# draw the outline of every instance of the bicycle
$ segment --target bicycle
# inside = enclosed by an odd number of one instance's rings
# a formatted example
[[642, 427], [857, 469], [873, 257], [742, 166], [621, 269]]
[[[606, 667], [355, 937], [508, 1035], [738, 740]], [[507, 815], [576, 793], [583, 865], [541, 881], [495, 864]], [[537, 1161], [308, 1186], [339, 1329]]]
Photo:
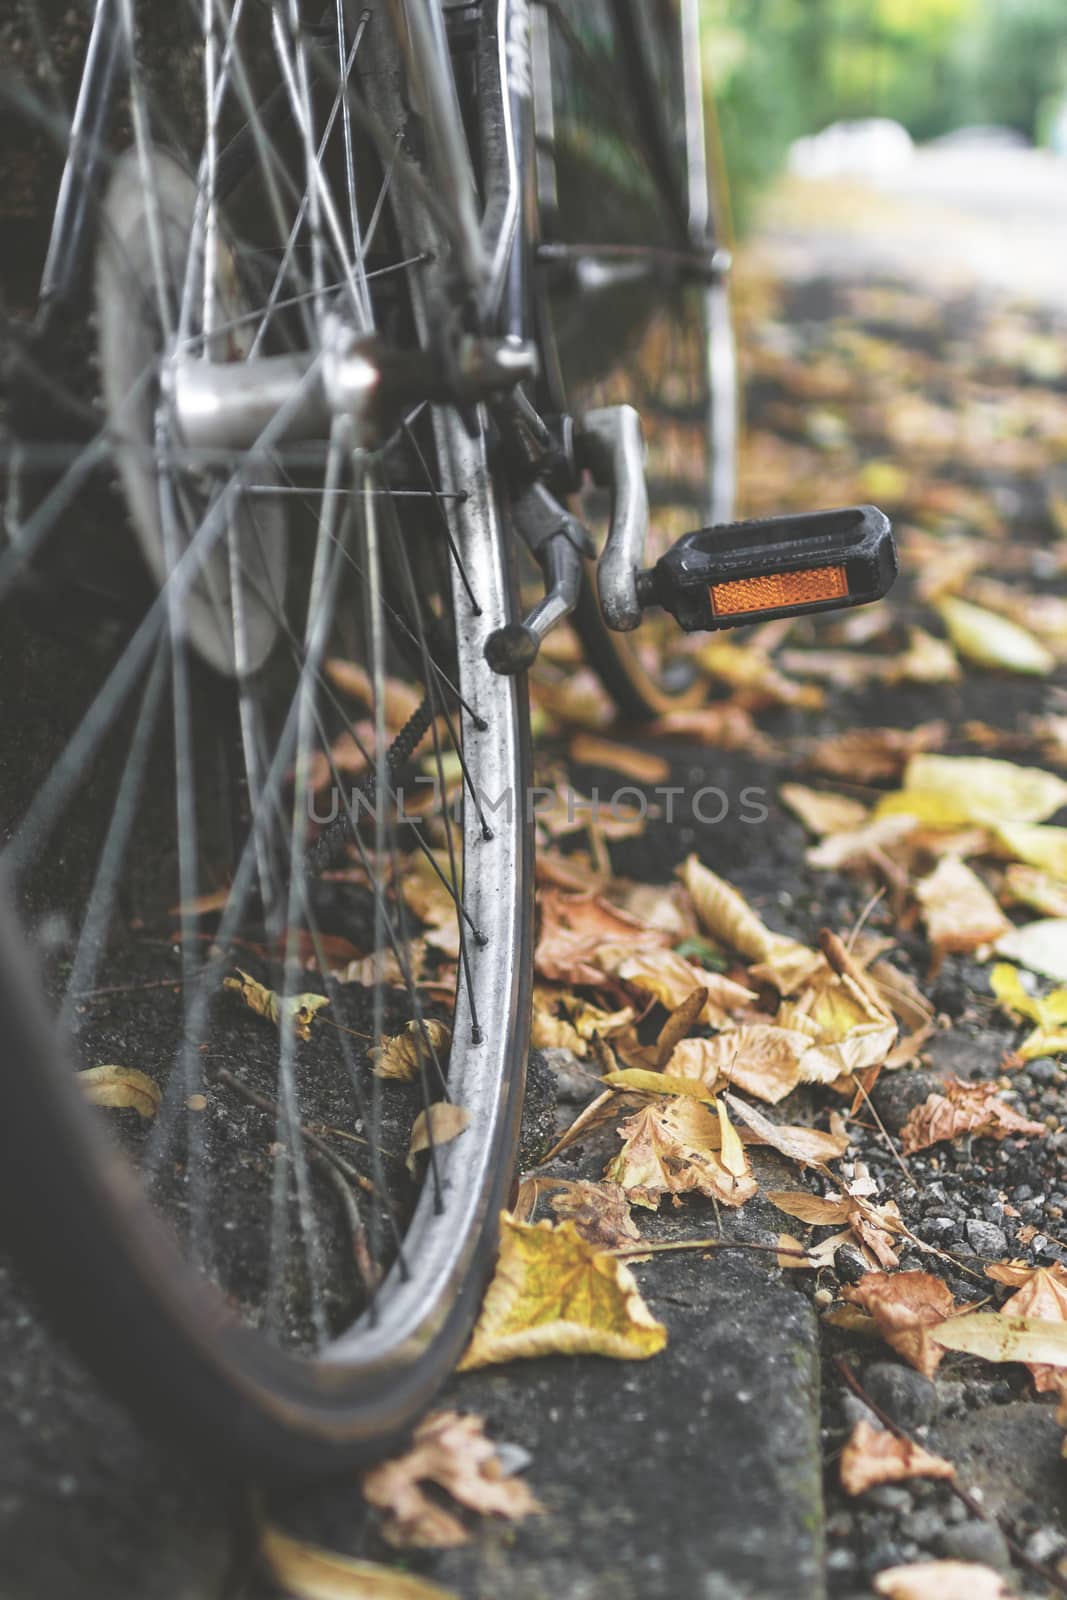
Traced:
[[[533, 894], [525, 672], [552, 626], [573, 615], [588, 656], [627, 715], [647, 717], [696, 694], [684, 653], [652, 663], [631, 642], [646, 607], [660, 607], [689, 631], [856, 604], [885, 592], [895, 569], [888, 523], [873, 507], [731, 525], [736, 420], [728, 273], [705, 153], [697, 2], [339, 0], [312, 18], [298, 0], [193, 0], [175, 7], [96, 0], [72, 21], [32, 2], [8, 28], [0, 199], [5, 220], [6, 542], [0, 545], [0, 637], [38, 698], [0, 780], [7, 884], [0, 919], [0, 1008], [7, 1025], [0, 1175], [8, 1242], [46, 1308], [87, 1362], [140, 1415], [219, 1459], [264, 1473], [319, 1473], [387, 1450], [429, 1403], [469, 1338], [511, 1183], [527, 1047]], [[651, 487], [660, 533], [706, 519], [643, 569]], [[522, 616], [514, 571], [523, 547], [542, 570], [544, 595]], [[675, 431], [646, 471], [636, 398]], [[604, 369], [605, 325], [628, 359], [622, 378]], [[601, 553], [590, 533], [600, 493], [608, 532]]]

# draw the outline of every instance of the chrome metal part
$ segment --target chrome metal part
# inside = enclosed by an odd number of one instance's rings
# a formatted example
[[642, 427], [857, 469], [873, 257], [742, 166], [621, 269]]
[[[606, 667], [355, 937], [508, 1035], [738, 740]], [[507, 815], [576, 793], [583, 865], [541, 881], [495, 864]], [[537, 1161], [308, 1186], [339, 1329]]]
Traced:
[[598, 585], [602, 614], [608, 627], [622, 632], [634, 630], [642, 621], [642, 610], [637, 591], [637, 575], [642, 563], [649, 519], [649, 506], [644, 466], [644, 446], [639, 412], [631, 405], [598, 408], [584, 414], [577, 439], [578, 458], [589, 470], [597, 483], [610, 491], [611, 507], [608, 536], [598, 567]]

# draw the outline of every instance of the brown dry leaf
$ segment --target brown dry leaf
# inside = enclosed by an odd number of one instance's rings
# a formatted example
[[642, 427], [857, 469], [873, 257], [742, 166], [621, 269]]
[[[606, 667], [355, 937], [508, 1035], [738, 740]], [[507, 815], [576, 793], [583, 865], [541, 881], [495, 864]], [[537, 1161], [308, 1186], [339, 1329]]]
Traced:
[[455, 1592], [401, 1570], [344, 1556], [297, 1540], [268, 1524], [263, 1524], [259, 1536], [259, 1555], [271, 1577], [290, 1600], [460, 1600]]
[[996, 1083], [985, 1082], [967, 1083], [950, 1076], [945, 1079], [944, 1092], [932, 1094], [910, 1112], [900, 1131], [901, 1149], [905, 1156], [940, 1142], [948, 1141], [965, 1133], [974, 1133], [999, 1140], [1009, 1137], [1046, 1135], [1048, 1130], [1044, 1124], [1029, 1120], [1014, 1110], [999, 1097]]
[[665, 1072], [637, 1067], [605, 1073], [601, 1081], [612, 1089], [648, 1096], [677, 1096], [693, 1098], [708, 1104], [714, 1103], [715, 1095], [703, 1085], [700, 1079], [674, 1076]]
[[817, 790], [795, 783], [785, 783], [780, 786], [779, 797], [798, 817], [809, 831], [819, 837], [858, 830], [868, 818], [868, 807], [848, 796]]
[[889, 1600], [1018, 1600], [1004, 1577], [993, 1569], [980, 1563], [948, 1560], [931, 1560], [901, 1565], [886, 1569], [875, 1578], [874, 1587], [879, 1595], [887, 1596]]
[[454, 869], [446, 852], [435, 852], [432, 860], [425, 853], [419, 852], [405, 858], [399, 877], [399, 886], [408, 909], [426, 926], [426, 941], [453, 959], [458, 959], [460, 951], [460, 937], [456, 894], [450, 886]]
[[605, 944], [596, 951], [596, 959], [604, 971], [656, 1000], [670, 1011], [675, 1011], [698, 988], [705, 994], [704, 1021], [720, 1023], [730, 1011], [755, 1004], [757, 996], [755, 992], [718, 974], [698, 967], [672, 949], [664, 948], [634, 952], [625, 945]]
[[943, 857], [934, 872], [915, 886], [915, 894], [921, 906], [936, 964], [948, 952], [968, 952], [993, 943], [1011, 929], [1011, 925], [982, 881], [967, 864], [954, 855]]
[[459, 1365], [461, 1370], [549, 1354], [598, 1354], [621, 1359], [646, 1359], [665, 1347], [668, 1330], [653, 1317], [641, 1297], [631, 1271], [618, 1257], [602, 1252], [582, 1238], [573, 1223], [525, 1225], [503, 1213], [501, 1220], [501, 1246], [495, 1276], [488, 1290], [471, 1343]]
[[539, 897], [541, 930], [535, 953], [535, 965], [540, 976], [556, 981], [599, 987], [605, 983], [605, 972], [595, 959], [597, 949], [605, 944], [622, 943], [633, 949], [660, 948], [670, 944], [670, 935], [660, 929], [650, 928], [596, 896], [568, 894], [557, 889], [544, 889]]
[[423, 1484], [432, 1484], [468, 1510], [515, 1521], [544, 1510], [522, 1479], [504, 1474], [495, 1445], [485, 1436], [483, 1419], [477, 1415], [438, 1410], [427, 1415], [415, 1430], [411, 1448], [401, 1456], [385, 1461], [362, 1475], [361, 1486], [365, 1500], [385, 1514], [381, 1531], [386, 1540], [397, 1548], [447, 1548], [467, 1543], [470, 1536], [461, 1520], [426, 1494]]
[[75, 1076], [88, 1103], [102, 1108], [133, 1109], [144, 1119], [150, 1119], [158, 1113], [162, 1102], [162, 1093], [155, 1081], [139, 1070], [116, 1065], [101, 1065], [77, 1072]]
[[775, 933], [767, 927], [733, 886], [691, 855], [680, 871], [702, 926], [711, 937], [727, 945], [759, 966], [758, 976], [765, 977], [784, 993], [792, 992], [806, 981], [821, 962], [820, 956], [789, 936]]
[[663, 1104], [649, 1105], [619, 1124], [618, 1134], [625, 1141], [622, 1149], [605, 1170], [605, 1177], [623, 1187], [631, 1203], [656, 1210], [664, 1194], [701, 1193], [732, 1207], [740, 1206], [757, 1191], [735, 1129], [728, 1167], [725, 1152], [720, 1153], [723, 1126], [697, 1101], [686, 1096]]
[[818, 870], [862, 869], [872, 867], [883, 871], [892, 860], [892, 852], [914, 834], [919, 825], [915, 818], [904, 814], [872, 819], [859, 828], [833, 834], [806, 850], [804, 859], [808, 865]]
[[812, 1043], [808, 1034], [768, 1024], [751, 1024], [705, 1039], [684, 1039], [677, 1044], [665, 1070], [674, 1077], [699, 1081], [710, 1092], [723, 1080], [769, 1103], [776, 1103], [790, 1093], [800, 1081], [800, 1061]]
[[704, 1014], [706, 1002], [706, 991], [696, 987], [670, 1014], [657, 1036], [656, 1043], [655, 1065], [659, 1069], [665, 1068], [677, 1043], [687, 1036]]
[[828, 775], [863, 784], [896, 777], [916, 752], [936, 749], [944, 743], [948, 733], [948, 725], [942, 721], [932, 721], [909, 729], [882, 728], [853, 729], [818, 742], [808, 753], [808, 765]]
[[[327, 659], [324, 665], [324, 673], [336, 689], [372, 709], [375, 702], [374, 684], [369, 672], [360, 664], [338, 658]], [[421, 695], [413, 685], [398, 679], [387, 677], [384, 682], [383, 708], [386, 724], [390, 730], [399, 730], [421, 706]]]
[[757, 709], [772, 705], [785, 705], [800, 709], [819, 709], [825, 702], [823, 691], [813, 685], [798, 685], [778, 670], [767, 653], [753, 645], [741, 645], [720, 635], [713, 635], [709, 642], [700, 648], [696, 657], [705, 671], [734, 690], [734, 698], [747, 709]]
[[538, 1048], [567, 1048], [582, 1060], [590, 1054], [592, 1041], [596, 1038], [612, 1038], [629, 1028], [634, 1018], [634, 1011], [630, 1006], [614, 1012], [609, 1012], [565, 990], [553, 989], [545, 985], [535, 984], [532, 1017], [532, 1043]]
[[632, 1217], [629, 1203], [623, 1190], [613, 1183], [563, 1179], [539, 1174], [525, 1176], [520, 1183], [512, 1213], [516, 1221], [527, 1223], [533, 1221], [539, 1202], [545, 1199], [558, 1219], [571, 1221], [584, 1239], [602, 1249], [628, 1248], [641, 1238]]
[[844, 1226], [844, 1231], [812, 1247], [809, 1254], [822, 1265], [830, 1265], [838, 1248], [845, 1242], [859, 1242], [866, 1260], [873, 1261], [886, 1268], [896, 1267], [898, 1259], [891, 1239], [904, 1228], [894, 1201], [878, 1207], [846, 1186], [840, 1195], [821, 1197], [802, 1191], [772, 1191], [766, 1196], [779, 1209], [813, 1226]]
[[412, 1081], [437, 1058], [447, 1056], [451, 1041], [451, 1031], [445, 1023], [432, 1019], [416, 1019], [406, 1023], [400, 1033], [394, 1036], [381, 1035], [377, 1046], [369, 1051], [375, 1075], [383, 1078], [407, 1081]]
[[849, 1495], [856, 1496], [877, 1485], [903, 1481], [919, 1477], [950, 1478], [955, 1477], [955, 1467], [944, 1458], [931, 1453], [908, 1439], [860, 1419], [845, 1446], [840, 1459], [840, 1474], [842, 1486]]
[[448, 1101], [440, 1101], [417, 1113], [412, 1129], [406, 1166], [414, 1173], [416, 1166], [415, 1158], [419, 1153], [450, 1143], [462, 1133], [470, 1121], [470, 1113], [464, 1108]]
[[743, 749], [753, 755], [767, 755], [773, 752], [773, 745], [758, 729], [749, 711], [733, 700], [726, 700], [709, 705], [690, 709], [681, 708], [667, 712], [650, 725], [649, 732], [660, 738], [675, 737], [698, 741], [702, 746], [726, 749]]
[[237, 993], [252, 1011], [280, 1027], [286, 1014], [291, 1018], [295, 1037], [305, 1041], [310, 1038], [310, 1028], [317, 1012], [329, 1004], [328, 996], [312, 993], [282, 997], [257, 981], [246, 972], [237, 968], [238, 976], [224, 978], [224, 987]]
[[406, 972], [392, 947], [384, 948], [352, 961], [337, 975], [346, 983], [354, 983], [371, 989], [381, 985], [408, 988], [410, 981], [418, 981], [426, 961], [426, 939], [418, 938], [409, 941], [406, 948]]
[[944, 1355], [944, 1349], [933, 1339], [933, 1333], [957, 1310], [951, 1293], [940, 1279], [920, 1270], [894, 1273], [867, 1273], [858, 1284], [843, 1289], [843, 1298], [862, 1307], [873, 1317], [884, 1340], [906, 1360], [927, 1377], [933, 1377]]
[[641, 751], [592, 734], [580, 733], [573, 737], [569, 746], [569, 755], [573, 762], [609, 770], [629, 778], [640, 784], [651, 786], [664, 783], [670, 775], [670, 765], [663, 757], [647, 751]]
[[756, 1108], [728, 1092], [725, 1098], [731, 1110], [761, 1142], [771, 1146], [787, 1157], [803, 1165], [821, 1165], [839, 1158], [849, 1146], [850, 1139], [847, 1133], [829, 1133], [809, 1128], [775, 1123]]

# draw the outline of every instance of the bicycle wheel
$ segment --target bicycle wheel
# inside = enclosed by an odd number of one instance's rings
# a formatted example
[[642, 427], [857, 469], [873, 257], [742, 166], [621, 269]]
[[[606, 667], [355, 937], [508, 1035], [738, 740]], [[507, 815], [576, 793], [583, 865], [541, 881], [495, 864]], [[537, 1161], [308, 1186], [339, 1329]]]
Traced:
[[[638, 0], [560, 0], [535, 27], [535, 105], [538, 123], [540, 216], [539, 326], [546, 370], [545, 408], [576, 416], [594, 406], [630, 403], [640, 411], [647, 445], [650, 512], [649, 565], [686, 531], [734, 516], [738, 427], [738, 385], [727, 271], [703, 281], [679, 263], [711, 257], [708, 240], [730, 237], [725, 179], [714, 141], [705, 141], [698, 19], [694, 0], [644, 5]], [[639, 721], [703, 702], [706, 690], [676, 629], [648, 620], [637, 637], [609, 630], [600, 616], [594, 565], [589, 565], [574, 619], [584, 653], [624, 715]], [[593, 530], [606, 527], [606, 496], [586, 489], [579, 514]]]
[[[2, 1210], [13, 1251], [64, 1335], [140, 1415], [217, 1458], [262, 1472], [318, 1473], [395, 1443], [457, 1361], [473, 1323], [511, 1178], [525, 1067], [532, 885], [525, 806], [528, 720], [522, 687], [485, 666], [484, 638], [512, 617], [511, 571], [483, 440], [446, 407], [413, 402], [370, 448], [338, 414], [323, 434], [293, 428], [307, 385], [255, 389], [257, 443], [231, 444], [223, 422], [192, 434], [176, 398], [191, 381], [208, 400], [258, 358], [311, 375], [350, 348], [337, 334], [379, 331], [400, 355], [451, 314], [448, 222], [420, 179], [387, 6], [343, 6], [302, 27], [297, 8], [211, 0], [188, 10], [117, 0], [114, 13], [127, 80], [104, 161], [91, 256], [38, 340], [25, 284], [6, 274], [3, 354], [20, 402], [7, 428], [8, 546], [0, 546], [0, 641], [12, 741], [0, 756], [5, 881], [0, 933]], [[31, 245], [48, 230], [26, 195], [53, 193], [70, 126], [59, 110], [72, 73], [68, 27], [41, 4], [14, 57], [25, 65], [0, 176], [0, 208]], [[142, 575], [139, 588], [84, 560], [122, 516]], [[94, 362], [80, 360], [84, 306], [94, 311]], [[72, 631], [96, 579], [92, 627]]]

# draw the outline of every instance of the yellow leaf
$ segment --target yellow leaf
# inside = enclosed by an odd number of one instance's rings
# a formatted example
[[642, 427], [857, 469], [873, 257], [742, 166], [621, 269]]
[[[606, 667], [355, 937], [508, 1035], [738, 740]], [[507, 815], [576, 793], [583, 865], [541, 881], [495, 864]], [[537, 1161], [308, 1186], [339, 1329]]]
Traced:
[[680, 871], [702, 926], [712, 937], [736, 950], [750, 961], [759, 964], [754, 970], [756, 976], [772, 983], [784, 994], [791, 993], [805, 982], [821, 963], [821, 957], [796, 940], [769, 930], [734, 887], [701, 863], [695, 855], [691, 855]]
[[1055, 669], [1055, 657], [1032, 633], [1013, 621], [954, 597], [943, 597], [936, 606], [957, 652], [967, 660], [979, 665], [1023, 674], [1046, 675]]
[[1037, 1363], [1044, 1366], [1067, 1367], [1067, 1322], [977, 1312], [955, 1317], [941, 1324], [934, 1333], [935, 1341], [945, 1348], [972, 1354], [991, 1361]]
[[1058, 988], [1041, 997], [1033, 996], [1024, 988], [1017, 968], [1007, 963], [996, 963], [990, 974], [990, 983], [994, 995], [1003, 1009], [1045, 1026], [1067, 1023], [1067, 987]]
[[260, 1533], [259, 1553], [271, 1576], [292, 1600], [459, 1600], [454, 1592], [402, 1571], [340, 1555], [296, 1540], [274, 1527], [265, 1524]]
[[224, 987], [238, 993], [250, 1010], [281, 1027], [283, 1018], [290, 1017], [295, 1037], [307, 1041], [310, 1037], [310, 1027], [318, 1011], [329, 1004], [328, 997], [314, 993], [282, 997], [257, 981], [246, 972], [237, 968], [238, 976], [224, 978]]
[[712, 639], [699, 650], [697, 658], [706, 672], [737, 690], [740, 704], [750, 707], [779, 704], [804, 709], [819, 709], [824, 703], [824, 693], [814, 685], [798, 685], [777, 670], [767, 653], [752, 646], [740, 645], [719, 635], [713, 635]]
[[688, 1096], [712, 1104], [715, 1097], [698, 1078], [675, 1077], [662, 1072], [633, 1068], [628, 1068], [604, 1074], [602, 1081], [607, 1086], [621, 1090], [653, 1095]]
[[646, 1107], [621, 1123], [617, 1132], [625, 1141], [622, 1149], [605, 1170], [605, 1177], [623, 1188], [632, 1203], [656, 1210], [663, 1195], [698, 1192], [731, 1206], [740, 1206], [757, 1191], [735, 1129], [730, 1129], [737, 1143], [732, 1152], [739, 1169], [735, 1174], [720, 1157], [721, 1119], [719, 1124], [700, 1103], [688, 1097]]
[[996, 828], [996, 839], [1008, 854], [1020, 861], [1043, 870], [1054, 878], [1067, 882], [1067, 828], [1048, 824], [1002, 823]]
[[1037, 767], [1026, 767], [991, 757], [956, 757], [924, 752], [911, 756], [905, 772], [905, 789], [938, 794], [957, 799], [963, 808], [959, 820], [995, 825], [1001, 823], [1042, 822], [1067, 802], [1067, 783], [1057, 775]]
[[418, 1078], [422, 1070], [431, 1068], [436, 1056], [439, 1060], [447, 1054], [451, 1039], [450, 1029], [442, 1022], [432, 1019], [415, 1019], [405, 1024], [397, 1036], [381, 1035], [377, 1046], [369, 1051], [375, 1075], [384, 1078], [408, 1081]]
[[646, 1359], [665, 1347], [668, 1330], [649, 1313], [631, 1272], [619, 1258], [598, 1250], [582, 1238], [573, 1223], [522, 1225], [503, 1212], [500, 1256], [470, 1345], [460, 1364], [460, 1370], [551, 1354], [597, 1354], [620, 1359]]
[[951, 646], [920, 628], [912, 626], [909, 630], [909, 644], [907, 649], [894, 659], [890, 678], [895, 682], [932, 683], [955, 682], [961, 678], [960, 665]]
[[416, 1427], [410, 1448], [404, 1454], [386, 1461], [364, 1473], [360, 1484], [366, 1501], [386, 1514], [381, 1531], [388, 1543], [400, 1548], [450, 1548], [467, 1543], [471, 1535], [455, 1514], [426, 1493], [422, 1485], [431, 1483], [465, 1508], [480, 1514], [519, 1520], [544, 1510], [520, 1476], [504, 1474], [495, 1445], [485, 1436], [483, 1420], [477, 1415], [438, 1410], [428, 1415]]
[[745, 1177], [749, 1171], [749, 1166], [741, 1139], [729, 1118], [724, 1100], [718, 1099], [716, 1105], [720, 1128], [719, 1158], [722, 1164], [733, 1177], [740, 1178]]
[[463, 1132], [470, 1120], [470, 1114], [466, 1109], [451, 1102], [438, 1102], [419, 1112], [413, 1125], [407, 1160], [408, 1169], [414, 1172], [416, 1154], [451, 1142]]
[[849, 1495], [858, 1495], [878, 1485], [909, 1480], [917, 1477], [950, 1478], [955, 1477], [955, 1468], [949, 1461], [927, 1451], [911, 1440], [860, 1419], [844, 1448], [840, 1461], [840, 1474], [842, 1486]]
[[155, 1081], [139, 1070], [115, 1065], [102, 1065], [77, 1072], [76, 1077], [88, 1102], [99, 1107], [136, 1110], [142, 1118], [148, 1119], [156, 1115], [162, 1102], [161, 1090]]

